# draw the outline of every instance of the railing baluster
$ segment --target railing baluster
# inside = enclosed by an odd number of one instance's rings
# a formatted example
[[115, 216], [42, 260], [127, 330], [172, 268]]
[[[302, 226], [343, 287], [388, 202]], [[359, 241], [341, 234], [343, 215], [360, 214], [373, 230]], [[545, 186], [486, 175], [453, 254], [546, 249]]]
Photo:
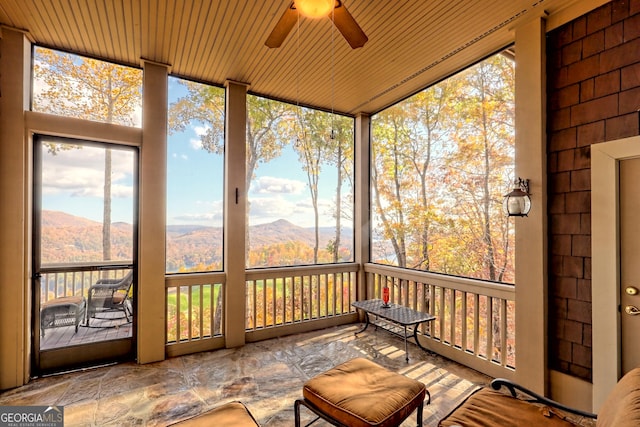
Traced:
[[318, 319], [323, 317], [322, 312], [322, 301], [321, 294], [322, 294], [321, 290], [323, 287], [323, 278], [326, 277], [322, 274], [318, 274], [317, 276], [316, 274], [317, 288], [316, 286], [317, 292], [317, 296], [316, 294], [317, 302], [317, 317]]
[[297, 321], [298, 311], [296, 308], [297, 306], [302, 307], [301, 300], [299, 304], [297, 303], [298, 297], [296, 293], [296, 286], [299, 280], [297, 275], [293, 277], [292, 288], [292, 303], [293, 305], [292, 320], [294, 323]]
[[474, 342], [473, 346], [474, 350], [474, 354], [477, 358], [479, 356], [480, 348], [480, 294], [474, 294]]
[[461, 311], [462, 315], [461, 324], [461, 347], [462, 351], [467, 351], [467, 320], [468, 316], [467, 305], [467, 292], [463, 291], [461, 293]]
[[176, 342], [180, 342], [181, 340], [181, 287], [177, 285], [176, 290]]
[[192, 304], [192, 288], [188, 287], [187, 288], [187, 329], [186, 333], [187, 341], [190, 341], [192, 336], [192, 308], [191, 310]]
[[344, 305], [343, 307], [344, 299], [344, 293], [345, 273], [340, 272], [338, 273], [334, 273], [334, 282], [333, 286], [334, 290], [334, 305], [333, 316], [345, 313], [344, 312]]
[[200, 304], [199, 302], [199, 307], [197, 307], [199, 314], [199, 327], [198, 338], [202, 340], [204, 333], [204, 309], [203, 311], [204, 303], [204, 289], [202, 284], [196, 286], [198, 286], [198, 287], [200, 299], [199, 297]]
[[[222, 335], [224, 331], [224, 308], [223, 304], [225, 292], [227, 292], [227, 287], [226, 283], [222, 283], [214, 285], [218, 288], [218, 297], [213, 303], [216, 308], [216, 313], [213, 322], [215, 328], [216, 324], [215, 320], [218, 319], [217, 327], [214, 331], [216, 335]], [[218, 298], [220, 300], [220, 304], [218, 307]]]
[[[335, 273], [327, 274], [327, 280], [326, 289], [327, 287], [326, 297], [327, 311], [326, 316], [335, 315], [336, 311], [336, 286], [337, 282]], [[331, 293], [332, 297], [330, 300], [329, 295], [329, 289], [331, 289]]]
[[508, 327], [507, 316], [507, 301], [503, 299], [500, 302], [500, 326], [501, 340], [500, 361], [502, 366], [506, 368], [507, 362], [508, 347], [507, 344], [507, 331]]
[[54, 283], [53, 296], [54, 298], [58, 298], [59, 297], [58, 286], [58, 281], [59, 273], [57, 272], [55, 273], [54, 274]]
[[456, 308], [456, 291], [452, 289], [448, 292], [450, 292], [450, 299], [451, 303], [450, 314], [451, 312], [450, 319], [451, 317], [450, 324], [450, 337], [451, 345], [454, 346], [456, 345], [456, 326], [457, 318], [456, 313], [457, 315]]
[[311, 320], [313, 317], [313, 294], [312, 290], [313, 286], [313, 276], [309, 275], [304, 277], [307, 279], [308, 287], [308, 304], [307, 311], [306, 315], [308, 315], [308, 320]]
[[377, 288], [378, 288], [379, 278], [380, 278], [379, 274], [375, 273], [365, 272], [366, 279], [366, 294], [362, 298], [368, 298], [370, 294], [372, 298], [378, 297]]
[[257, 280], [252, 281], [253, 297], [253, 314], [252, 318], [253, 324], [253, 328], [254, 330], [258, 327], [259, 311], [258, 313], [259, 308], [258, 299], [258, 287]]
[[440, 322], [440, 326], [439, 337], [441, 342], [444, 343], [446, 342], [445, 331], [446, 316], [445, 307], [445, 288], [439, 286], [439, 314], [441, 319]]
[[166, 303], [165, 308], [165, 315], [167, 319], [167, 327], [164, 328], [164, 335], [165, 343], [169, 343], [170, 341], [170, 328], [169, 326], [172, 319], [171, 313], [170, 310], [170, 296], [171, 288], [169, 287], [165, 287], [165, 299]]
[[487, 324], [486, 326], [487, 332], [486, 330], [487, 340], [486, 338], [487, 344], [487, 352], [486, 356], [489, 361], [493, 360], [493, 300], [491, 297], [487, 297], [487, 304], [486, 309], [487, 307], [486, 320]]
[[273, 307], [272, 314], [272, 322], [267, 326], [271, 326], [274, 325], [278, 323], [277, 318], [277, 282], [275, 278], [271, 279], [272, 289], [272, 303]]
[[266, 327], [267, 323], [267, 300], [268, 284], [268, 280], [262, 280], [262, 315], [263, 319], [262, 322], [261, 327]]
[[284, 277], [282, 280], [282, 299], [283, 303], [282, 310], [282, 323], [287, 325], [288, 321], [288, 316], [287, 316], [289, 308], [288, 299], [288, 288], [290, 280], [290, 277]]
[[215, 327], [216, 327], [215, 321], [216, 307], [217, 304], [214, 302], [216, 299], [215, 294], [216, 296], [216, 291], [217, 285], [212, 284], [208, 284], [209, 290], [209, 317], [207, 320], [209, 323], [209, 337], [212, 338], [216, 333]]
[[[350, 277], [350, 273], [346, 272], [343, 272], [338, 275], [339, 279], [338, 288], [340, 294], [339, 298], [339, 305], [340, 309], [338, 314], [343, 314], [349, 311], [351, 296], [351, 288], [350, 284], [351, 282]], [[346, 290], [346, 295], [344, 294]], [[347, 304], [345, 308], [345, 303]]]
[[411, 303], [410, 307], [416, 310], [419, 310], [418, 303], [418, 288], [417, 283], [416, 283], [412, 281], [409, 288], [413, 289]]

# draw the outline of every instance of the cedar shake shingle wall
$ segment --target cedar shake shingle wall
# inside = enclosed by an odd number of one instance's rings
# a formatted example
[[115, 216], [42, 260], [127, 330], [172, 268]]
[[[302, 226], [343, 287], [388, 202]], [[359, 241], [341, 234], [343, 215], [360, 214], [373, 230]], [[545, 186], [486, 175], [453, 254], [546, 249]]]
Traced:
[[550, 367], [587, 380], [591, 379], [592, 358], [591, 337], [591, 245], [598, 242], [591, 242], [590, 144], [640, 135], [640, 0], [618, 0], [607, 4], [549, 33], [547, 43], [548, 128], [549, 242], [549, 329]]

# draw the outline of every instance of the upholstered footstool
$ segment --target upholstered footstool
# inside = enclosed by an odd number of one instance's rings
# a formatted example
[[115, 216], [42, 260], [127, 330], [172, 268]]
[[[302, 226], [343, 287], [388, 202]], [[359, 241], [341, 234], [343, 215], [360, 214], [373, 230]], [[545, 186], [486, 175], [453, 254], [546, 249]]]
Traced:
[[222, 426], [245, 427], [259, 427], [259, 425], [244, 404], [236, 401], [228, 403], [191, 418], [169, 425], [172, 426], [189, 427], [202, 426]]
[[41, 305], [40, 322], [41, 336], [45, 337], [45, 329], [66, 326], [75, 326], [75, 332], [77, 333], [79, 325], [85, 314], [86, 306], [86, 299], [82, 296], [69, 296], [67, 297], [56, 298], [46, 302]]
[[418, 427], [422, 426], [423, 405], [426, 395], [430, 404], [430, 395], [423, 383], [391, 371], [363, 358], [355, 358], [314, 377], [306, 382], [303, 387], [303, 398], [296, 400], [294, 408], [295, 416], [295, 426], [300, 427], [300, 406], [303, 405], [320, 417], [336, 426], [362, 427], [369, 426], [386, 427], [398, 425], [417, 409]]

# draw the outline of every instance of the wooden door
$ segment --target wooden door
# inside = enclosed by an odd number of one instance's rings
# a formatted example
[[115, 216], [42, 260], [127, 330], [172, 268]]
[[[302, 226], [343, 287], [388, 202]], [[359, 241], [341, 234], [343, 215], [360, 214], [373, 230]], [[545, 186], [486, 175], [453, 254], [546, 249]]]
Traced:
[[[621, 357], [622, 375], [640, 364], [640, 193], [640, 158], [620, 161], [620, 249], [621, 253], [620, 276]], [[593, 301], [595, 305], [599, 301]]]

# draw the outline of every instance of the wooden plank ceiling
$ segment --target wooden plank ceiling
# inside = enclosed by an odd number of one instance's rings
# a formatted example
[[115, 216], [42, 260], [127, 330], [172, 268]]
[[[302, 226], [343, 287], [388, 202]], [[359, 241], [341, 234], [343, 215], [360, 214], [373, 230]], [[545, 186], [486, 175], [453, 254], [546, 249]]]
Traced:
[[378, 111], [481, 58], [513, 42], [512, 26], [519, 20], [542, 13], [561, 9], [574, 0], [422, 0], [343, 0], [344, 4], [370, 39], [363, 48], [352, 50], [328, 18], [316, 20], [301, 17], [281, 47], [272, 50], [263, 43], [289, 4], [289, 0], [0, 0], [0, 24], [27, 31], [34, 42], [41, 45], [139, 67], [142, 59], [170, 65], [172, 74], [221, 86], [228, 79], [249, 84], [252, 93], [352, 115], [361, 112], [370, 113]]

